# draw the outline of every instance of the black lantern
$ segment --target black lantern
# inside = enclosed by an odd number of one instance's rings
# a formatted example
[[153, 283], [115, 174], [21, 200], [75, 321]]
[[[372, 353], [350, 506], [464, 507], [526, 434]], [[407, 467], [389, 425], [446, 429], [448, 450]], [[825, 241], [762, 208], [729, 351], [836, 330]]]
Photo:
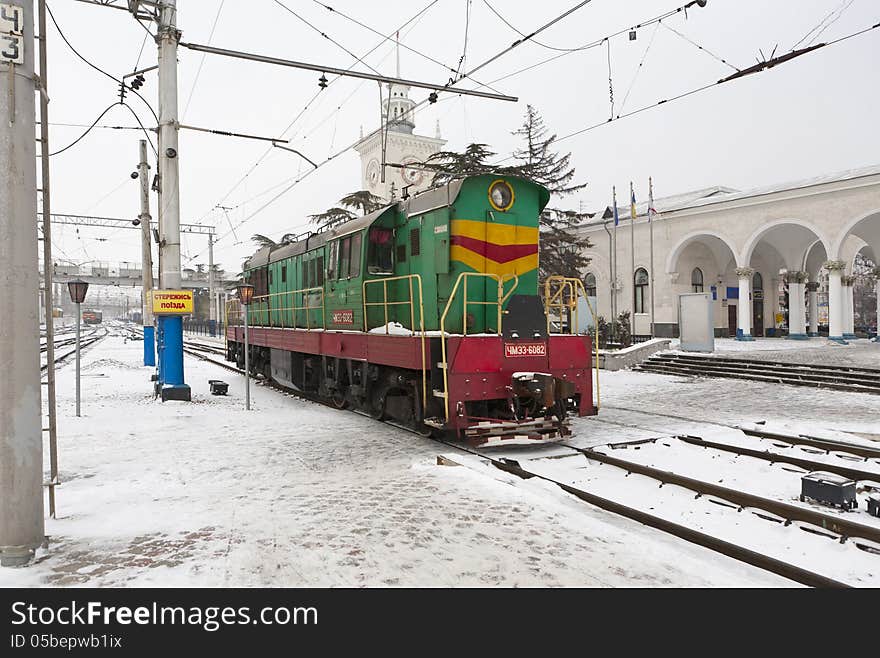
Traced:
[[70, 296], [73, 303], [80, 304], [84, 301], [89, 285], [87, 282], [77, 279], [78, 280], [68, 281], [68, 287]]
[[253, 298], [254, 292], [254, 286], [250, 284], [242, 284], [237, 287], [238, 294], [241, 304], [246, 306], [250, 304]]

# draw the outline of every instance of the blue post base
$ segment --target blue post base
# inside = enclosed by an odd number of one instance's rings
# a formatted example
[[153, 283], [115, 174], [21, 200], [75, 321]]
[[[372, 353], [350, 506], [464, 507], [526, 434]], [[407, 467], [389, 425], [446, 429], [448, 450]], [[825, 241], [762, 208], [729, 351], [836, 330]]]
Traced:
[[143, 325], [144, 349], [144, 366], [155, 366], [156, 362], [155, 357], [155, 328], [151, 325]]
[[843, 333], [843, 338], [847, 340], [853, 340], [857, 339], [857, 335], [850, 333]]
[[749, 334], [744, 333], [743, 330], [738, 328], [736, 334], [736, 340], [741, 341], [754, 341], [754, 338]]
[[848, 345], [849, 343], [845, 340], [844, 340], [843, 336], [829, 336], [828, 339], [831, 342], [837, 343], [843, 345]]
[[217, 332], [217, 321], [215, 320], [209, 320], [209, 329], [210, 335], [211, 337], [215, 337]]
[[801, 333], [790, 334], [786, 337], [789, 339], [794, 340], [808, 340], [809, 336], [807, 334]]
[[181, 317], [169, 316], [163, 316], [158, 319], [160, 338], [160, 375], [158, 385], [162, 400], [180, 400], [191, 401], [191, 394], [190, 387], [185, 383], [184, 376], [183, 353], [183, 323]]
[[820, 333], [816, 332], [808, 332], [807, 336], [808, 335], [810, 337], [818, 337]]

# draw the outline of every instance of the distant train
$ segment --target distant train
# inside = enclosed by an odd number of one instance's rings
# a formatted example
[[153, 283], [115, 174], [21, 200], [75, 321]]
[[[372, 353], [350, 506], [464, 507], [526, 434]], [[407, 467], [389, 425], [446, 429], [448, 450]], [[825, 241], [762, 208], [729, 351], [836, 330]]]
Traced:
[[[576, 317], [579, 298], [587, 297], [580, 280], [556, 276], [538, 286], [539, 218], [550, 197], [547, 189], [530, 181], [510, 176], [483, 175], [457, 180], [390, 204], [370, 214], [280, 245], [263, 247], [244, 264], [244, 277], [256, 290], [247, 312], [250, 326], [249, 361], [252, 370], [278, 383], [325, 398], [337, 406], [359, 408], [379, 419], [390, 419], [424, 433], [449, 432], [476, 444], [552, 442], [570, 434], [567, 415], [595, 415], [591, 367], [593, 346], [590, 336], [553, 330], [546, 314]], [[244, 366], [244, 340], [241, 307], [228, 308], [227, 358]]]
[[102, 324], [102, 311], [98, 310], [86, 310], [82, 312], [82, 319], [83, 323], [88, 324]]

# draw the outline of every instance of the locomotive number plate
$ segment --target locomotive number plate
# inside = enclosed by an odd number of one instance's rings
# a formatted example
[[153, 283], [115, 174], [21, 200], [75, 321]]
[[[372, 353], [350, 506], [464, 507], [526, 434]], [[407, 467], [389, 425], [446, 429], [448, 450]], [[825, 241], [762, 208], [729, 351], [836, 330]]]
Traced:
[[354, 324], [353, 310], [343, 310], [339, 311], [334, 311], [332, 314], [332, 322], [335, 324], [351, 325]]
[[524, 357], [531, 357], [546, 356], [546, 343], [542, 342], [519, 342], [517, 343], [504, 343], [505, 356], [509, 358]]

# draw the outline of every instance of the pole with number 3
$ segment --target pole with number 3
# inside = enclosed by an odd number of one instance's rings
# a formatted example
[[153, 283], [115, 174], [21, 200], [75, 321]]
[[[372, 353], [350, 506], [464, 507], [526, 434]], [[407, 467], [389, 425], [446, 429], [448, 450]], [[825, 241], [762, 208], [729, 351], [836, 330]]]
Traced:
[[24, 44], [22, 31], [24, 20], [23, 9], [19, 6], [8, 4], [0, 4], [0, 61], [15, 64], [24, 64]]

